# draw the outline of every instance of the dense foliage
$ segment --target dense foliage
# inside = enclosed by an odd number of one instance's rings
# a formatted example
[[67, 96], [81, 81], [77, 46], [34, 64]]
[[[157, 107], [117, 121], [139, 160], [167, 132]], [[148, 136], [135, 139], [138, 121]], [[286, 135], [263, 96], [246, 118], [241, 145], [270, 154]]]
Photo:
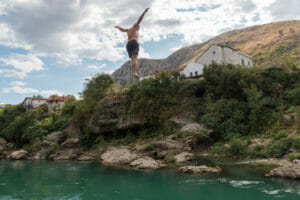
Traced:
[[72, 104], [76, 101], [74, 99], [70, 99], [66, 104], [64, 108], [62, 113], [53, 112], [48, 114], [48, 109], [46, 105], [43, 105], [38, 108], [30, 110], [26, 112], [22, 104], [14, 106], [6, 106], [0, 115], [0, 136], [10, 142], [14, 143], [20, 147], [34, 142], [35, 141], [40, 140], [47, 134], [54, 131], [61, 130], [67, 126], [70, 122], [70, 104]]
[[[40, 140], [47, 134], [53, 131], [62, 130], [70, 124], [80, 129], [82, 142], [90, 147], [94, 144], [103, 144], [105, 140], [117, 137], [122, 137], [127, 141], [131, 141], [135, 137], [143, 136], [152, 137], [157, 135], [174, 133], [175, 129], [169, 121], [172, 116], [187, 115], [213, 131], [209, 136], [209, 141], [216, 143], [212, 152], [222, 152], [227, 155], [262, 157], [280, 157], [286, 154], [291, 147], [297, 151], [291, 156], [296, 157], [300, 149], [300, 140], [298, 136], [292, 137], [285, 131], [280, 129], [283, 114], [296, 107], [300, 104], [300, 71], [296, 68], [279, 68], [275, 67], [267, 68], [247, 68], [229, 64], [219, 65], [214, 63], [205, 67], [201, 78], [192, 80], [186, 79], [177, 72], [168, 73], [164, 72], [155, 77], [136, 82], [124, 91], [120, 90], [118, 92], [125, 94], [127, 99], [126, 106], [118, 105], [114, 109], [125, 109], [125, 113], [138, 118], [143, 122], [143, 126], [121, 134], [100, 132], [95, 135], [90, 129], [88, 125], [93, 117], [94, 112], [102, 98], [113, 93], [113, 79], [108, 75], [100, 74], [87, 81], [82, 95], [83, 99], [77, 102], [73, 97], [67, 102], [60, 112], [49, 113], [45, 106], [25, 112], [23, 105], [7, 106], [0, 111], [0, 136], [21, 146]], [[250, 149], [251, 141], [249, 137], [263, 135], [269, 135], [272, 141], [268, 146], [256, 146]], [[118, 114], [122, 112], [115, 112], [110, 115]]]
[[300, 79], [298, 70], [292, 73], [280, 68], [270, 68], [266, 69], [258, 68], [246, 68], [230, 65], [221, 65], [213, 64], [204, 68], [203, 79], [191, 84], [190, 88], [190, 94], [192, 99], [192, 106], [195, 110], [199, 121], [203, 123], [214, 131], [215, 137], [222, 139], [229, 139], [235, 136], [243, 136], [251, 134], [261, 134], [269, 130], [279, 120], [283, 113], [289, 106], [297, 104], [300, 97], [298, 92]]

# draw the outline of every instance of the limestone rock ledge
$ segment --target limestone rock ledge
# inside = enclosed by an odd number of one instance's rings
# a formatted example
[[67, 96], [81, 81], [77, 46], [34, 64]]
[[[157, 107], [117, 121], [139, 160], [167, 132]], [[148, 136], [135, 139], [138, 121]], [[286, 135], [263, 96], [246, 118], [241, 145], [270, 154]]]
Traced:
[[103, 164], [112, 165], [124, 165], [128, 164], [137, 158], [137, 155], [134, 153], [125, 148], [119, 148], [121, 149], [114, 148], [110, 148], [101, 155], [102, 162]]
[[289, 164], [291, 165], [287, 165], [276, 168], [270, 171], [270, 174], [269, 172], [268, 176], [277, 177], [293, 179], [300, 179], [300, 164]]
[[28, 153], [26, 150], [20, 150], [12, 152], [9, 156], [9, 158], [14, 160], [25, 159]]
[[156, 169], [160, 167], [159, 163], [153, 159], [147, 156], [143, 157], [137, 159], [133, 161], [129, 164], [130, 166], [138, 169]]

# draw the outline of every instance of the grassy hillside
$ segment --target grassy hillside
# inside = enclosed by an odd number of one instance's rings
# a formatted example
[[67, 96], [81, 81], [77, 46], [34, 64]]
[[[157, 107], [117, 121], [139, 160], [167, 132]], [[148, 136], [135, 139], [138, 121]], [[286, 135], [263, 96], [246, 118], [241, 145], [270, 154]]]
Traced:
[[296, 61], [297, 65], [300, 66], [300, 21], [298, 20], [296, 21], [285, 21], [249, 27], [224, 33], [211, 39], [205, 43], [201, 49], [199, 49], [197, 55], [190, 61], [195, 61], [211, 44], [222, 43], [226, 43], [237, 49], [239, 49], [253, 56], [254, 61], [256, 65], [267, 66], [276, 66], [280, 65], [283, 61], [287, 61], [291, 60]]

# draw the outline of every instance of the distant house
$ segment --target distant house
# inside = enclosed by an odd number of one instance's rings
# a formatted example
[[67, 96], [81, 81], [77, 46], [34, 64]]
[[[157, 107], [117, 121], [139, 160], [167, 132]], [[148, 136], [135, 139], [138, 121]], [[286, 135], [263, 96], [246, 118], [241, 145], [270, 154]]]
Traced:
[[5, 106], [5, 104], [4, 103], [0, 103], [0, 108], [4, 108]]
[[68, 100], [68, 98], [67, 97], [61, 96], [58, 96], [51, 98], [47, 100], [47, 104], [49, 112], [58, 111], [60, 111], [64, 105], [66, 103], [64, 102]]
[[239, 50], [237, 50], [227, 45], [219, 44], [216, 44], [212, 45], [201, 54], [197, 57], [193, 59], [195, 61], [178, 67], [173, 69], [163, 70], [149, 75], [141, 78], [140, 80], [146, 79], [152, 77], [159, 75], [161, 72], [165, 71], [170, 72], [177, 71], [186, 76], [184, 77], [191, 78], [196, 78], [200, 77], [203, 73], [203, 69], [205, 65], [209, 65], [213, 63], [214, 62], [218, 64], [230, 64], [239, 65], [247, 67], [252, 67], [253, 65], [252, 56], [251, 56], [246, 53]]
[[26, 109], [26, 111], [36, 108], [44, 104], [46, 104], [48, 108], [49, 112], [58, 111], [60, 111], [64, 105], [65, 101], [69, 100], [68, 99], [67, 97], [61, 96], [58, 96], [50, 98], [32, 97], [26, 97], [24, 101], [23, 100], [23, 104]]
[[212, 45], [202, 54], [196, 59], [196, 63], [204, 65], [208, 65], [212, 63], [213, 62], [220, 64], [226, 63], [227, 64], [232, 64], [250, 67], [254, 66], [253, 65], [252, 56], [251, 56], [246, 53], [239, 50], [233, 48], [227, 45], [221, 44], [217, 44], [219, 45]]
[[31, 109], [36, 108], [48, 102], [46, 101], [48, 100], [47, 98], [35, 97], [26, 97], [23, 102], [23, 104], [26, 110], [27, 111]]

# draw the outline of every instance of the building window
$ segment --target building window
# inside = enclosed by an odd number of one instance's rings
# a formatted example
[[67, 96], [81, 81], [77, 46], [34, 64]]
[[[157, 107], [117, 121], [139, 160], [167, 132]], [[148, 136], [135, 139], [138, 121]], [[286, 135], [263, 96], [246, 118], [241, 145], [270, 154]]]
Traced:
[[248, 66], [250, 67], [251, 66], [251, 62], [249, 60], [248, 62]]
[[240, 60], [242, 61], [242, 66], [245, 66], [244, 59]]
[[213, 55], [214, 54], [217, 52], [213, 51]]
[[191, 73], [190, 71], [190, 77], [194, 76], [193, 75], [192, 71]]
[[196, 70], [195, 72], [195, 76], [198, 76], [198, 72]]

